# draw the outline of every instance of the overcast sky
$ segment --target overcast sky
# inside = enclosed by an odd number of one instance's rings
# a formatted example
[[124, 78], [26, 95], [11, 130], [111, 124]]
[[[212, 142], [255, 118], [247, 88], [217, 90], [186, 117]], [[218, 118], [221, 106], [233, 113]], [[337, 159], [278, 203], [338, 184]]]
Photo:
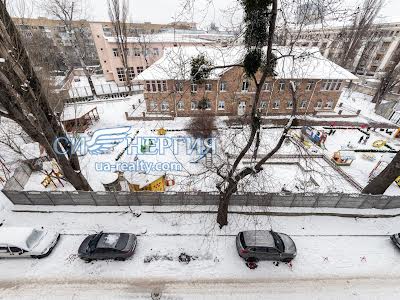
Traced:
[[[213, 6], [204, 5], [207, 0], [196, 0], [197, 6], [195, 9], [196, 13], [190, 13], [186, 12], [183, 18], [181, 14], [182, 10], [182, 3], [186, 0], [129, 0], [130, 8], [130, 15], [131, 21], [138, 22], [167, 23], [172, 22], [176, 18], [181, 21], [193, 21], [200, 24], [201, 27], [207, 26], [210, 22], [214, 22], [218, 25], [222, 25], [227, 24], [226, 16], [227, 16], [226, 10], [232, 8], [237, 4], [238, 0], [212, 0]], [[91, 20], [108, 21], [108, 15], [107, 0], [78, 0], [76, 2], [87, 3], [86, 18]], [[386, 0], [386, 4], [381, 13], [381, 15], [388, 18], [388, 20], [395, 20], [400, 21], [400, 0]], [[363, 0], [344, 0], [353, 5]], [[30, 0], [40, 3], [46, 2], [46, 0]], [[36, 11], [35, 16], [44, 14], [40, 12]], [[30, 1], [22, 0], [26, 3]], [[14, 0], [8, 0], [11, 2]]]

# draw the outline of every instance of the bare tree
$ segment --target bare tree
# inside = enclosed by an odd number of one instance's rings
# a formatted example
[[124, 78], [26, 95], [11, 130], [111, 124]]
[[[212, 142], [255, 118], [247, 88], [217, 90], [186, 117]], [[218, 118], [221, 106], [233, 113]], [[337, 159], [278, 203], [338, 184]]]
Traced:
[[384, 99], [385, 96], [392, 91], [394, 87], [400, 83], [400, 46], [395, 52], [392, 57], [390, 62], [380, 80], [380, 83], [374, 96], [372, 102], [375, 103], [375, 108], [379, 108], [378, 107]]
[[65, 131], [54, 112], [51, 108], [48, 99], [49, 95], [45, 92], [23, 44], [22, 40], [16, 27], [7, 11], [3, 1], [0, 1], [0, 56], [2, 59], [0, 63], [0, 116], [14, 120], [28, 134], [31, 139], [37, 142], [44, 147], [48, 155], [56, 160], [60, 166], [64, 175], [73, 186], [78, 190], [89, 190], [91, 189], [87, 181], [81, 173], [79, 160], [76, 154], [71, 151], [71, 146]]
[[385, 193], [385, 192], [395, 180], [396, 178], [400, 176], [400, 152], [398, 152], [393, 159], [389, 165], [377, 176], [363, 189], [362, 193], [367, 194], [377, 195], [381, 195]]
[[132, 94], [131, 77], [130, 79], [131, 73], [129, 67], [128, 58], [129, 54], [128, 41], [128, 19], [129, 5], [127, 0], [108, 0], [109, 17], [112, 24], [113, 29], [116, 36], [116, 41], [118, 49], [118, 54], [124, 69], [125, 75], [125, 82], [128, 89], [130, 95]]
[[363, 5], [356, 8], [355, 12], [351, 19], [351, 25], [349, 26], [345, 25], [342, 30], [338, 35], [339, 43], [341, 50], [337, 61], [341, 66], [350, 70], [350, 71], [354, 71], [354, 63], [359, 52], [363, 45], [364, 40], [373, 33], [371, 31], [375, 20], [383, 5], [384, 0], [364, 0]]
[[78, 28], [74, 25], [74, 21], [77, 16], [82, 9], [75, 0], [49, 0], [44, 4], [43, 9], [50, 15], [56, 18], [62, 22], [67, 31], [73, 38], [73, 49], [75, 54], [78, 59], [80, 64], [87, 79], [92, 93], [95, 97], [97, 95], [91, 76], [93, 74], [93, 70], [87, 66], [85, 60], [86, 54], [86, 50], [84, 38], [83, 33], [83, 28]]

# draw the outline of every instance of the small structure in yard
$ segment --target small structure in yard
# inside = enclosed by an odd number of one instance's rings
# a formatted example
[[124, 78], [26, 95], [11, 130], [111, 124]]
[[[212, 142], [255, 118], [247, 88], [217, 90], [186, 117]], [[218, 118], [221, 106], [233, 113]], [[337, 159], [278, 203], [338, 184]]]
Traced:
[[142, 191], [163, 192], [165, 191], [165, 175], [159, 176], [161, 175], [154, 175], [139, 173], [132, 173], [126, 174], [125, 172], [124, 176], [127, 182], [128, 182], [129, 190], [132, 192]]
[[396, 154], [394, 153], [385, 153], [381, 158], [369, 175], [369, 180], [371, 181], [383, 171], [393, 159]]
[[74, 106], [67, 106], [64, 110], [61, 116], [61, 120], [67, 132], [75, 132], [82, 133], [86, 131], [88, 127], [96, 121], [100, 119], [98, 112], [97, 107], [79, 107], [78, 109]]
[[323, 147], [324, 144], [327, 138], [327, 134], [323, 131], [319, 131], [309, 126], [303, 126], [301, 130], [302, 135], [301, 139], [302, 139], [304, 143], [306, 139], [310, 140], [312, 142], [317, 145], [321, 147]]
[[332, 158], [332, 160], [336, 165], [341, 166], [350, 166], [352, 163], [356, 158], [354, 151], [344, 150], [340, 150], [336, 152], [335, 152]]
[[103, 172], [101, 180], [101, 182], [107, 192], [108, 191], [114, 192], [117, 191], [121, 191], [122, 189], [120, 181], [121, 177], [120, 177], [119, 173], [115, 172]]

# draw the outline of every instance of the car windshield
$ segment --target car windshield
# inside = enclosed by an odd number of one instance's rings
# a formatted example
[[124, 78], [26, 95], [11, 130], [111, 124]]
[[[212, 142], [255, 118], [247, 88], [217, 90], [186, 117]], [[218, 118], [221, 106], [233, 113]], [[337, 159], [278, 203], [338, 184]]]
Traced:
[[88, 249], [90, 253], [94, 252], [100, 239], [103, 234], [103, 232], [101, 232], [92, 237], [88, 244]]
[[284, 252], [285, 248], [284, 250], [284, 244], [280, 236], [278, 236], [280, 235], [276, 233], [272, 231], [271, 230], [271, 235], [272, 235], [274, 240], [275, 246], [280, 252]]
[[27, 239], [26, 243], [29, 249], [31, 249], [39, 243], [39, 242], [42, 238], [44, 234], [44, 232], [39, 230], [34, 229]]

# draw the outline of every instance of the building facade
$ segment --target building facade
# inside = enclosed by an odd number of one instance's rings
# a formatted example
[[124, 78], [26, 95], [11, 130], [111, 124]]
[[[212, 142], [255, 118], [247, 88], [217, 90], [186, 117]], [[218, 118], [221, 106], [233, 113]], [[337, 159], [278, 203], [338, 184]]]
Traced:
[[[380, 77], [384, 74], [386, 69], [389, 67], [397, 53], [400, 51], [400, 22], [395, 22], [391, 23], [382, 23], [373, 25], [371, 30], [372, 34], [368, 34], [362, 42], [362, 46], [359, 48], [352, 65], [351, 72], [355, 71], [356, 75], [362, 79], [363, 83], [372, 86], [376, 86]], [[313, 27], [307, 27], [300, 32], [294, 32], [296, 37], [295, 45], [305, 47], [319, 47], [323, 56], [337, 62], [344, 50], [342, 44], [344, 40], [340, 38], [345, 28], [341, 27], [333, 27], [317, 28]], [[397, 86], [393, 92], [400, 95], [400, 86]], [[371, 45], [370, 50], [366, 51], [367, 44]], [[289, 40], [285, 41], [289, 44]]]
[[[256, 89], [254, 82], [248, 78], [241, 67], [232, 67], [200, 83], [194, 83], [190, 79], [174, 78], [168, 78], [168, 72], [164, 72], [168, 64], [165, 56], [161, 61], [152, 66], [139, 76], [138, 80], [142, 80], [145, 87], [144, 98], [146, 102], [148, 114], [168, 114], [174, 116], [189, 116], [200, 115], [207, 112], [222, 116], [241, 116], [251, 112]], [[262, 115], [287, 115], [291, 113], [294, 105], [292, 93], [290, 87], [291, 81], [295, 81], [297, 88], [297, 114], [314, 114], [324, 112], [333, 112], [341, 95], [345, 80], [353, 80], [357, 77], [342, 69], [340, 73], [335, 72], [341, 67], [331, 65], [335, 71], [329, 77], [326, 73], [319, 76], [314, 71], [311, 75], [303, 74], [291, 75], [287, 72], [285, 76], [277, 76], [273, 78], [268, 78], [263, 86], [258, 108]], [[167, 49], [166, 57], [173, 50]], [[208, 51], [204, 49], [203, 54]], [[192, 50], [187, 52], [194, 53]], [[171, 70], [173, 66], [169, 65]]]

